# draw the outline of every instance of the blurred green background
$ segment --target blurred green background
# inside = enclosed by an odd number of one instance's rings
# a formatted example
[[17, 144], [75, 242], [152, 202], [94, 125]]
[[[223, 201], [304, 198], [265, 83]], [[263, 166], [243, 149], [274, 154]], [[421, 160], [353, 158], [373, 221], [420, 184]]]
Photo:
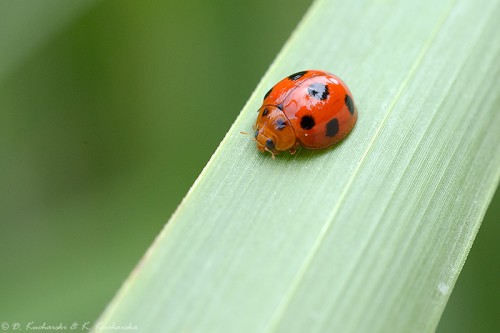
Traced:
[[[14, 1], [0, 0], [0, 261], [0, 322], [25, 324], [31, 321], [50, 324], [95, 321], [173, 212], [212, 154], [253, 90], [311, 2], [296, 0], [237, 2], [231, 0], [178, 2], [66, 0]], [[498, 190], [439, 326], [438, 332], [499, 332], [499, 246], [500, 194]]]

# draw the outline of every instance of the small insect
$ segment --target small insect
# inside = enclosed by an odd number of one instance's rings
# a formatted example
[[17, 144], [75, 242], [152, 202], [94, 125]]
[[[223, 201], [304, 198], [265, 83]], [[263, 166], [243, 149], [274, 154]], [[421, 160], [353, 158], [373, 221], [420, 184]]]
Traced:
[[280, 152], [288, 150], [293, 155], [300, 146], [310, 149], [323, 149], [331, 146], [342, 140], [353, 128], [357, 119], [357, 109], [351, 93], [345, 83], [335, 75], [323, 71], [309, 70], [295, 73], [280, 81], [265, 94], [262, 106], [258, 109], [258, 115], [254, 130], [254, 136], [258, 150], [270, 152], [273, 157]]

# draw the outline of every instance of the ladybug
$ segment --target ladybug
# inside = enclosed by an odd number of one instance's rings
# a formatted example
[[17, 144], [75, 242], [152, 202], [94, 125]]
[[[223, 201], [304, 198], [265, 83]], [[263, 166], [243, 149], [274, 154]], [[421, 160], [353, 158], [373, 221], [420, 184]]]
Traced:
[[256, 123], [254, 127], [254, 135], [259, 151], [267, 151], [274, 155], [287, 150], [293, 155], [300, 146], [310, 149], [324, 149], [337, 143], [345, 137], [353, 128], [357, 119], [357, 109], [351, 93], [345, 83], [338, 77], [330, 73], [317, 70], [309, 70], [295, 73], [280, 81], [265, 94], [262, 105], [259, 109]]

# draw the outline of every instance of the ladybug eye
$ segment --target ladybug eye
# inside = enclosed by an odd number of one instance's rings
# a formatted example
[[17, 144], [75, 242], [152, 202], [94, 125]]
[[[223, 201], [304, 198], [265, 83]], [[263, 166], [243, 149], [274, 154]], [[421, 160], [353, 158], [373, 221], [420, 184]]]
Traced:
[[268, 113], [269, 112], [267, 108], [265, 109], [264, 110], [262, 114], [262, 116], [266, 116]]
[[275, 148], [275, 145], [272, 139], [267, 139], [266, 142], [266, 147], [271, 150]]

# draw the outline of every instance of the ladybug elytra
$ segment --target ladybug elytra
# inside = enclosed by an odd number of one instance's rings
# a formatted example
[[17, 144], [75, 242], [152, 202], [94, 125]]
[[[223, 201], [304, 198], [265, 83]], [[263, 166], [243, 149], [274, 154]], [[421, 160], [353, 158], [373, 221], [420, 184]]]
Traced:
[[267, 151], [274, 155], [287, 150], [293, 155], [300, 146], [310, 149], [324, 149], [337, 143], [345, 137], [353, 128], [357, 119], [357, 109], [350, 91], [344, 82], [335, 75], [323, 71], [309, 70], [295, 73], [280, 81], [265, 94], [262, 105], [259, 109], [256, 123], [254, 127], [254, 135], [259, 151]]

